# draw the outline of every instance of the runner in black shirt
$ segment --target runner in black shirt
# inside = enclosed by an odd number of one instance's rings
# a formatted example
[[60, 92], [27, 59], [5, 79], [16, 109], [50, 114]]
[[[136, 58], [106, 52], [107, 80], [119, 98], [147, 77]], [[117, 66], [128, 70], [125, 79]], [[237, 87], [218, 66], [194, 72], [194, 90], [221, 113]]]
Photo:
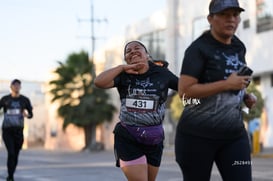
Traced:
[[234, 34], [240, 21], [240, 14], [243, 9], [239, 7], [237, 0], [212, 0], [210, 4], [208, 19], [211, 29], [204, 33], [188, 47], [185, 53], [179, 81], [179, 92], [185, 107], [177, 127], [175, 146], [176, 159], [183, 173], [184, 181], [209, 181], [214, 160], [224, 181], [251, 181], [251, 166], [250, 147], [247, 133], [244, 126], [241, 107], [243, 101], [250, 109], [255, 103], [255, 97], [250, 95], [245, 95], [245, 89], [249, 83], [251, 76], [241, 76], [237, 75], [238, 70], [246, 64], [245, 57], [246, 49], [244, 45]]
[[13, 176], [17, 166], [19, 153], [22, 147], [23, 142], [24, 138], [23, 135], [24, 121], [24, 117], [31, 118], [33, 117], [32, 106], [28, 98], [20, 94], [21, 84], [21, 80], [16, 79], [11, 82], [11, 94], [5, 96], [1, 98], [0, 103], [0, 109], [3, 108], [4, 112], [4, 118], [2, 128], [3, 140], [6, 146], [8, 154], [7, 162], [8, 174], [7, 181], [12, 181], [14, 180]]
[[150, 57], [144, 45], [138, 41], [133, 41], [126, 44], [124, 51], [125, 60], [127, 64], [118, 66], [108, 70], [98, 75], [95, 81], [96, 86], [103, 88], [109, 88], [116, 87], [119, 93], [121, 102], [120, 115], [120, 121], [116, 126], [114, 131], [115, 137], [114, 149], [115, 151], [117, 162], [117, 166], [120, 166], [128, 180], [155, 181], [158, 171], [160, 165], [163, 147], [164, 134], [162, 126], [162, 122], [164, 118], [167, 97], [169, 88], [177, 91], [178, 78], [165, 67], [158, 66], [150, 60]]

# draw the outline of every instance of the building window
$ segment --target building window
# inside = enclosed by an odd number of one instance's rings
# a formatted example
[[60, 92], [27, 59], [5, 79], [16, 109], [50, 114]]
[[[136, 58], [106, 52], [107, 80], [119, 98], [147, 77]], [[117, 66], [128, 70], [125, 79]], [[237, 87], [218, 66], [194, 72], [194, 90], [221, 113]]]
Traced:
[[273, 1], [271, 0], [256, 0], [256, 7], [257, 29], [257, 33], [259, 33], [267, 31], [273, 29]]
[[165, 31], [164, 30], [160, 30], [158, 31], [152, 32], [141, 36], [140, 35], [139, 40], [145, 44], [153, 59], [158, 59], [165, 60], [166, 56], [165, 51], [166, 53], [165, 38], [164, 40], [165, 35]]
[[250, 28], [250, 20], [248, 19], [246, 20], [244, 20], [243, 23], [243, 28], [245, 29]]
[[261, 82], [260, 77], [253, 77], [253, 79], [252, 80], [255, 85], [260, 85]]

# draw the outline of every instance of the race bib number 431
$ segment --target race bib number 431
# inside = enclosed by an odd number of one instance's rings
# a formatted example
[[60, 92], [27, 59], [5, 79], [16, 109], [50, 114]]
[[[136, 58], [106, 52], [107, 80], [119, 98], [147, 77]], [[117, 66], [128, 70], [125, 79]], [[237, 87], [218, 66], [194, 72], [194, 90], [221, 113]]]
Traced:
[[19, 109], [7, 109], [7, 112], [6, 113], [10, 115], [17, 115], [21, 113], [21, 110]]
[[126, 98], [126, 105], [127, 109], [136, 111], [139, 110], [154, 110], [155, 102], [154, 100], [144, 99], [138, 99], [130, 98]]

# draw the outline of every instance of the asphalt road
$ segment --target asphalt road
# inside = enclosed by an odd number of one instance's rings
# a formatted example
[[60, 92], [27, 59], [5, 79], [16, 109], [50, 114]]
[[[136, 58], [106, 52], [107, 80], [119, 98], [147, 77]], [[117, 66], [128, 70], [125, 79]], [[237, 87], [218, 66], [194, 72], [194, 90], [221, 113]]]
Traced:
[[[94, 152], [80, 152], [58, 151], [51, 151], [40, 149], [30, 149], [21, 151], [19, 162], [15, 176], [15, 181], [126, 181], [120, 169], [115, 167], [114, 155], [112, 151]], [[172, 150], [167, 150], [164, 154], [162, 164], [156, 181], [183, 181], [182, 176], [179, 168], [174, 160], [174, 155]], [[269, 157], [254, 157], [252, 161], [253, 165], [253, 181], [273, 181], [273, 158]], [[0, 181], [5, 180], [6, 174], [6, 152], [4, 148], [0, 148]], [[222, 181], [216, 168], [214, 166], [212, 173], [211, 181]]]

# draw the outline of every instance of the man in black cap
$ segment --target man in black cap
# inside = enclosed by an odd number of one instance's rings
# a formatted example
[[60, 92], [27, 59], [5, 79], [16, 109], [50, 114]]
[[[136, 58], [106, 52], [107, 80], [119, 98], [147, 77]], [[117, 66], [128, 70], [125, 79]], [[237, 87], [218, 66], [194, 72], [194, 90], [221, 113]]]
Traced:
[[237, 0], [211, 0], [207, 19], [210, 25], [210, 29], [201, 34], [186, 50], [183, 59], [180, 75], [178, 92], [183, 101], [198, 99], [201, 104], [197, 104], [188, 101], [177, 126], [175, 141], [175, 148], [176, 160], [181, 169], [183, 177], [183, 181], [210, 181], [213, 164], [215, 163], [224, 181], [251, 181], [251, 155], [248, 134], [245, 128], [243, 120], [242, 104], [245, 104], [249, 109], [254, 107], [256, 100], [254, 96], [245, 92], [251, 78], [249, 74], [241, 75], [238, 73], [241, 67], [245, 67], [246, 61], [245, 56], [246, 52], [246, 48], [244, 44], [235, 34], [240, 21], [240, 13], [245, 10], [240, 7]]
[[20, 94], [21, 85], [21, 81], [15, 78], [10, 85], [11, 93], [7, 95], [2, 97], [0, 101], [0, 109], [3, 108], [4, 112], [4, 118], [2, 126], [2, 134], [3, 140], [7, 149], [8, 155], [7, 162], [8, 174], [7, 181], [14, 181], [14, 174], [18, 161], [18, 156], [23, 144], [24, 138], [23, 134], [24, 122], [24, 117], [29, 119], [33, 117], [32, 106], [30, 100], [25, 96]]

